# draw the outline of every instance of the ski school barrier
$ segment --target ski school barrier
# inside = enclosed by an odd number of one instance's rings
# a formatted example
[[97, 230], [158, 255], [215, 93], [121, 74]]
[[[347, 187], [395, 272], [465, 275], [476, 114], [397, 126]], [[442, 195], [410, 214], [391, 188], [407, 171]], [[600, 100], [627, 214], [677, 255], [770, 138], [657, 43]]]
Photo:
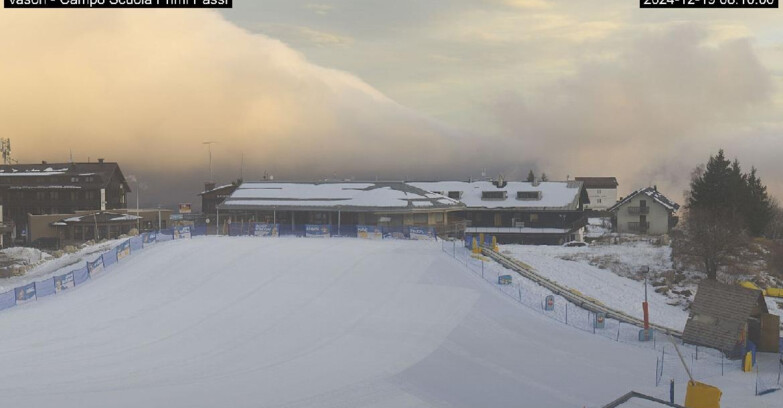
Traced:
[[342, 226], [314, 224], [286, 224], [252, 223], [236, 223], [228, 224], [228, 236], [265, 236], [269, 237], [286, 236], [292, 236], [314, 238], [345, 237], [376, 240], [390, 239], [437, 240], [437, 233], [434, 227], [424, 226], [397, 226], [347, 225]]
[[[664, 385], [663, 378], [671, 378], [678, 382], [687, 382], [688, 377], [677, 357], [673, 352], [667, 334], [659, 330], [654, 330], [650, 341], [641, 342], [638, 338], [639, 327], [622, 319], [618, 321], [617, 314], [609, 314], [602, 310], [591, 310], [584, 308], [585, 302], [576, 303], [569, 300], [574, 296], [585, 296], [568, 290], [553, 291], [536, 280], [529, 279], [523, 274], [512, 274], [512, 282], [502, 278], [509, 275], [509, 268], [491, 257], [490, 251], [485, 252], [486, 256], [475, 254], [471, 249], [473, 237], [478, 240], [478, 236], [466, 237], [465, 242], [457, 241], [442, 241], [442, 251], [463, 265], [472, 273], [494, 287], [500, 292], [528, 309], [583, 332], [601, 336], [613, 341], [620, 342], [642, 348], [656, 350], [659, 354], [654, 366], [655, 370], [655, 386]], [[696, 377], [705, 378], [722, 375], [730, 369], [738, 370], [738, 363], [726, 360], [720, 351], [684, 344], [680, 339], [676, 339], [678, 345], [686, 356], [690, 356], [689, 367]], [[484, 237], [484, 242], [490, 242], [491, 238]]]
[[[127, 239], [116, 246], [101, 254], [91, 261], [85, 261], [84, 266], [66, 273], [54, 276], [44, 280], [29, 283], [0, 294], [0, 311], [34, 301], [40, 298], [57, 294], [72, 289], [105, 272], [107, 268], [133, 253], [141, 250], [152, 245], [156, 242], [173, 239], [173, 231], [169, 234], [163, 231], [146, 233]], [[180, 233], [180, 238], [192, 235], [189, 229], [186, 234]]]

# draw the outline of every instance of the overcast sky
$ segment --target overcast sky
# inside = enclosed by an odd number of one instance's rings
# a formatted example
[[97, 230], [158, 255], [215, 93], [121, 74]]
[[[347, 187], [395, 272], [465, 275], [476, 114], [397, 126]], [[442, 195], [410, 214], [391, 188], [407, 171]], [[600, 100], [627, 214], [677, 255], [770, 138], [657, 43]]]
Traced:
[[652, 183], [679, 200], [691, 169], [721, 147], [747, 167], [754, 164], [774, 194], [783, 199], [783, 15], [780, 10], [642, 10], [630, 0], [374, 0], [352, 1], [237, 0], [230, 11], [0, 10], [0, 135], [11, 138], [14, 157], [20, 161], [66, 161], [71, 150], [76, 160], [101, 157], [120, 162], [125, 173], [136, 175], [148, 188], [141, 195], [146, 205], [194, 200], [208, 174], [206, 140], [219, 142], [212, 147], [216, 182], [260, 178], [266, 171], [281, 179], [361, 178], [418, 179], [479, 177], [484, 168], [489, 176], [524, 177], [530, 168], [556, 179], [578, 176], [617, 176], [623, 193]]

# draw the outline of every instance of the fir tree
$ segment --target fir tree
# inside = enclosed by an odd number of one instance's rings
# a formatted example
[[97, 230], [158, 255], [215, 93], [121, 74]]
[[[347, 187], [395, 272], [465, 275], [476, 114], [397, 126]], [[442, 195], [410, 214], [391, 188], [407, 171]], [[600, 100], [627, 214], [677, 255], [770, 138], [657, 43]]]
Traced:
[[527, 176], [527, 177], [526, 181], [531, 183], [535, 181], [535, 175], [533, 171], [531, 170], [530, 170]]

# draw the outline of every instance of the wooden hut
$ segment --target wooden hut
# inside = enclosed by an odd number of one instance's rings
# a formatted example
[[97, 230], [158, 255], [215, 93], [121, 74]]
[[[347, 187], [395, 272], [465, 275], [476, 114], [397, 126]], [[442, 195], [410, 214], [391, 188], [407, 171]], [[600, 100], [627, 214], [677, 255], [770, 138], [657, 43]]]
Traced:
[[749, 339], [763, 352], [778, 352], [780, 323], [778, 316], [769, 314], [762, 292], [737, 285], [729, 285], [710, 280], [704, 280], [699, 285], [683, 335], [683, 342], [715, 348], [723, 352], [730, 358], [741, 358], [746, 348]]

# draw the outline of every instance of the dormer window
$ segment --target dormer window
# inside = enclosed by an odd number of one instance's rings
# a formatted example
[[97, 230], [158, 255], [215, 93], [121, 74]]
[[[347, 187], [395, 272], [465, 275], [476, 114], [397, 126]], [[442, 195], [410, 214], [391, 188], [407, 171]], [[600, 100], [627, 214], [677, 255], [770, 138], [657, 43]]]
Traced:
[[539, 191], [518, 191], [517, 194], [517, 200], [540, 200], [541, 198], [541, 192]]
[[507, 197], [507, 192], [505, 191], [482, 191], [482, 197], [481, 195], [482, 200], [505, 200]]
[[462, 196], [462, 191], [448, 191], [448, 198], [456, 200], [460, 200]]

